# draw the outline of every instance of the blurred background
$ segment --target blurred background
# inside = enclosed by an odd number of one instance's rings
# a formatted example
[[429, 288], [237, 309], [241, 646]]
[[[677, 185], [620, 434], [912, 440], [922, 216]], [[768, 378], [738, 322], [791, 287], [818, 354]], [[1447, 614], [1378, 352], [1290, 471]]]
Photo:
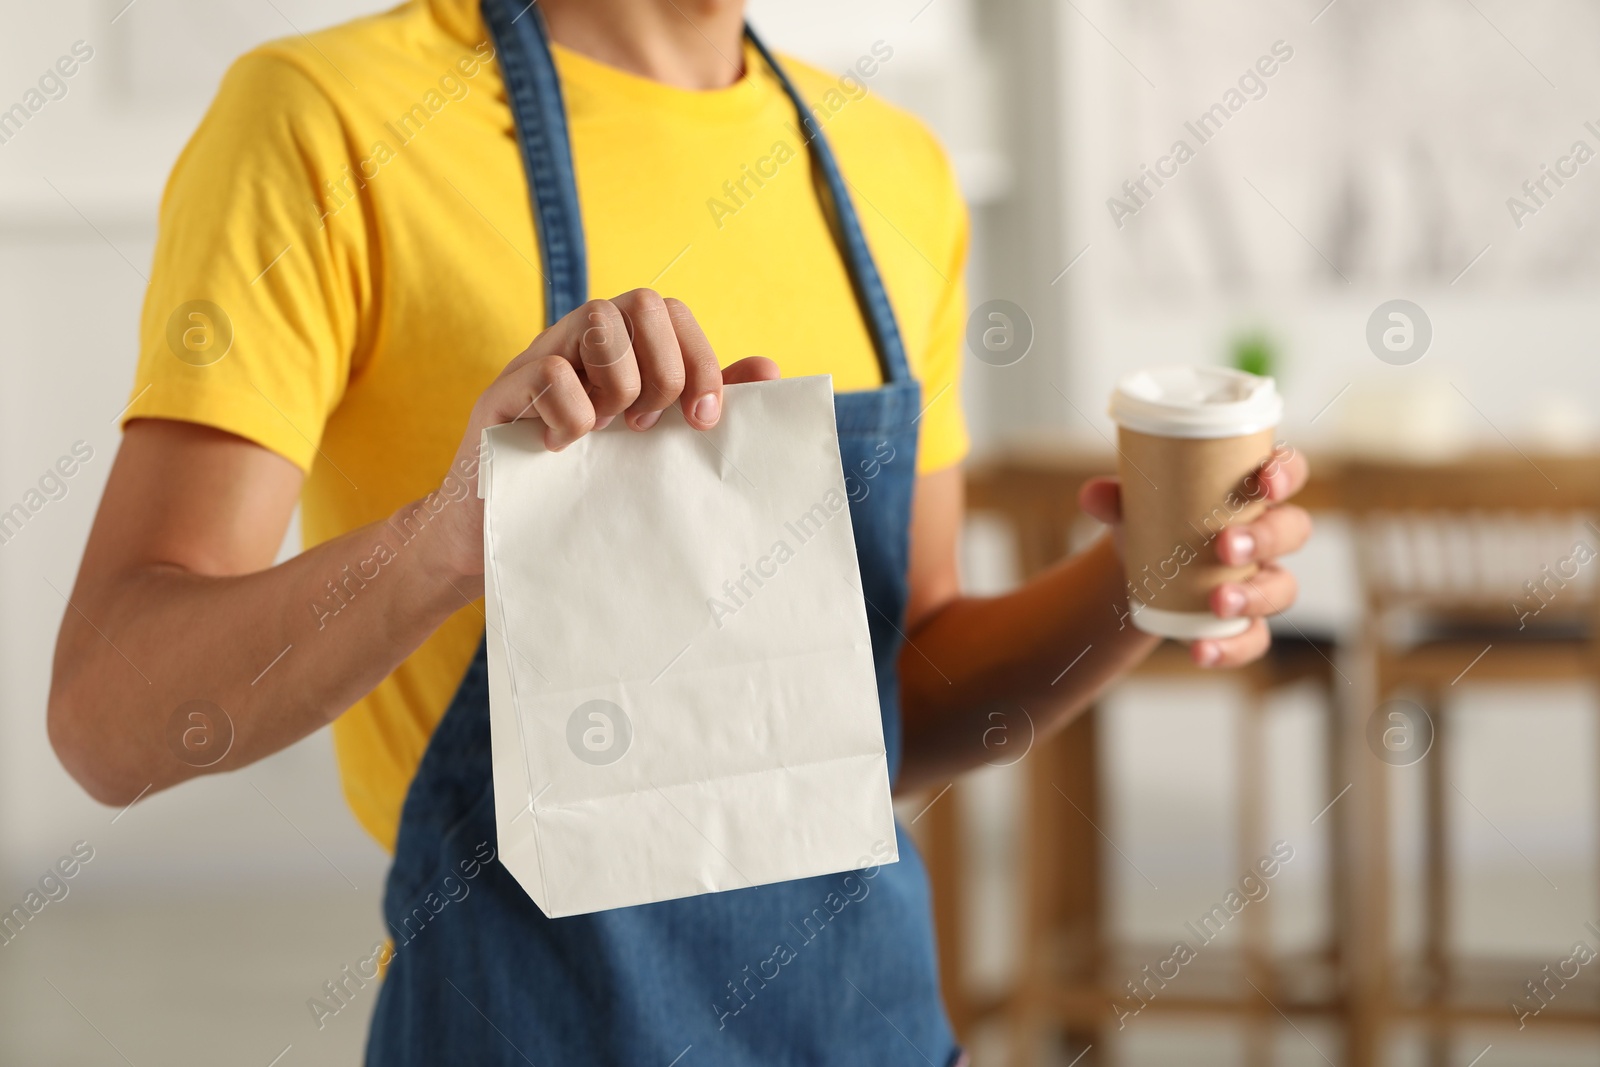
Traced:
[[[1600, 549], [1600, 378], [1593, 293], [1600, 271], [1600, 9], [1571, 0], [1208, 0], [820, 0], [803, 6], [757, 0], [750, 17], [779, 49], [839, 71], [881, 39], [895, 50], [869, 88], [930, 122], [951, 152], [975, 221], [970, 283], [975, 328], [964, 375], [975, 441], [964, 578], [975, 591], [1001, 590], [1091, 535], [1072, 510], [1077, 483], [1115, 467], [1104, 401], [1119, 374], [1158, 361], [1229, 364], [1275, 375], [1289, 403], [1282, 436], [1312, 458], [1319, 538], [1296, 562], [1304, 589], [1271, 660], [1245, 673], [1200, 676], [1163, 651], [1058, 741], [1036, 742], [1024, 712], [998, 725], [990, 768], [901, 806], [930, 853], [949, 1007], [978, 1064], [1595, 1064], [1600, 1056], [1600, 914], [1594, 556]], [[78, 41], [94, 51], [66, 88], [0, 144], [0, 330], [9, 387], [0, 391], [0, 510], [18, 502], [62, 455], [81, 461], [65, 492], [0, 541], [0, 908], [8, 911], [64, 856], [91, 856], [58, 899], [0, 947], [0, 1063], [347, 1064], [359, 1062], [373, 987], [318, 1027], [306, 1001], [383, 936], [377, 904], [387, 861], [343, 805], [326, 732], [235, 775], [202, 779], [119, 812], [93, 804], [59, 768], [44, 734], [52, 641], [118, 437], [163, 179], [234, 57], [257, 43], [387, 7], [358, 0], [2, 0], [0, 107], [9, 107]], [[1262, 857], [1293, 856], [1212, 943], [1191, 930]], [[1175, 978], [1158, 978], [1179, 939], [1197, 950]]]

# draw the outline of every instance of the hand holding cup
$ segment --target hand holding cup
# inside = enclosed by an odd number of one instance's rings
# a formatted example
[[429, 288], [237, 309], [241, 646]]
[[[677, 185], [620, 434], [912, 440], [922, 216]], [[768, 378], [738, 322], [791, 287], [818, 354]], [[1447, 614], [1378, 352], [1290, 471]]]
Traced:
[[1302, 455], [1272, 440], [1283, 407], [1271, 380], [1220, 368], [1166, 367], [1131, 375], [1120, 382], [1111, 407], [1119, 426], [1120, 478], [1091, 479], [1079, 494], [1085, 512], [1113, 526], [1126, 574], [1131, 621], [1143, 631], [1192, 642], [1191, 655], [1202, 666], [1236, 666], [1261, 656], [1271, 642], [1264, 617], [1284, 611], [1298, 592], [1294, 576], [1275, 561], [1301, 547], [1310, 535], [1311, 521], [1304, 509], [1284, 503], [1305, 484], [1308, 468]]

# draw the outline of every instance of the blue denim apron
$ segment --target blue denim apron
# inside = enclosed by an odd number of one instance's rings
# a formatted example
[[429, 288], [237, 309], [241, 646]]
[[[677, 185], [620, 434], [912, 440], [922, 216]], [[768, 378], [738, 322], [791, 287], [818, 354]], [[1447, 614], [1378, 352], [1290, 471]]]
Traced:
[[[405, 802], [383, 906], [395, 949], [376, 1006], [365, 1062], [374, 1067], [621, 1065], [628, 1067], [816, 1064], [949, 1065], [959, 1054], [940, 1000], [926, 874], [910, 838], [897, 826], [899, 862], [880, 866], [868, 855], [856, 871], [557, 919], [546, 918], [505, 868], [496, 863], [486, 659], [482, 646], [429, 743]], [[911, 377], [897, 325], [834, 157], [804, 103], [765, 48], [751, 36], [761, 56], [782, 81], [805, 123], [814, 169], [881, 363], [883, 388], [835, 396], [836, 418], [872, 644], [891, 780], [898, 771], [901, 743], [896, 664], [904, 606], [920, 389]], [[547, 318], [552, 323], [587, 299], [585, 248], [562, 99], [540, 12], [518, 0], [483, 0], [523, 149], [544, 266]]]

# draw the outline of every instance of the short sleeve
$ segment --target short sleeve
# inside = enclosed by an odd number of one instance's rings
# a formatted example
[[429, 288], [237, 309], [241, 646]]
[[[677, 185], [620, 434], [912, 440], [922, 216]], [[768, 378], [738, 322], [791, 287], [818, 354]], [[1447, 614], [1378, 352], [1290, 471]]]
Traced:
[[968, 212], [950, 164], [942, 149], [930, 138], [930, 144], [937, 157], [942, 184], [943, 212], [951, 221], [953, 236], [947, 261], [941, 266], [944, 279], [929, 334], [928, 346], [917, 367], [922, 386], [923, 412], [917, 466], [919, 474], [931, 473], [958, 464], [969, 451], [970, 440], [963, 411], [961, 385], [967, 297], [965, 279], [970, 227]]
[[173, 169], [163, 198], [155, 256], [141, 320], [139, 365], [124, 423], [136, 418], [163, 418], [203, 424], [250, 439], [310, 472], [326, 420], [344, 394], [370, 297], [365, 215], [344, 130], [334, 104], [291, 55], [268, 47], [241, 58], [228, 72], [210, 109]]

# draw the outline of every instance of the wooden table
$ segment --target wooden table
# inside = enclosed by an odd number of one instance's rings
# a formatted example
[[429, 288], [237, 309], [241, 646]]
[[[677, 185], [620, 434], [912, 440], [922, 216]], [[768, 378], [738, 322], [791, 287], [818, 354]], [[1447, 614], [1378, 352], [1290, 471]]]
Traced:
[[[1043, 1019], [1062, 1026], [1082, 1043], [1097, 1041], [1112, 1017], [1108, 978], [1137, 975], [1147, 947], [1113, 945], [1106, 936], [1098, 825], [1102, 811], [1096, 713], [1092, 708], [1030, 757], [1025, 881], [1027, 888], [1022, 976], [1014, 988], [991, 999], [973, 998], [965, 989], [963, 870], [959, 806], [949, 798], [929, 809], [921, 830], [928, 850], [947, 1002], [959, 1034], [988, 1019], [1005, 1016], [1020, 1034], [1017, 1063], [1029, 1062], [1028, 1037]], [[1326, 951], [1293, 958], [1273, 956], [1263, 928], [1264, 909], [1253, 916], [1242, 951], [1230, 957], [1208, 951], [1207, 974], [1196, 974], [1183, 995], [1165, 994], [1151, 1003], [1160, 1012], [1224, 1015], [1252, 1023], [1247, 1062], [1271, 1063], [1267, 1035], [1280, 1009], [1286, 1016], [1335, 1016], [1347, 1026], [1348, 1062], [1364, 1067], [1379, 1060], [1383, 1026], [1393, 1017], [1485, 1021], [1489, 1008], [1395, 996], [1407, 968], [1392, 957], [1388, 929], [1390, 881], [1385, 800], [1335, 806], [1326, 818], [1334, 837], [1334, 942]], [[1600, 456], [1531, 456], [1508, 450], [1410, 464], [1352, 456], [1313, 454], [1311, 479], [1296, 501], [1311, 510], [1366, 514], [1378, 508], [1457, 507], [1482, 500], [1529, 511], [1600, 503]], [[968, 508], [1003, 518], [1015, 539], [1019, 576], [1031, 577], [1068, 553], [1074, 525], [1080, 522], [1077, 489], [1091, 476], [1116, 473], [1115, 453], [1033, 447], [985, 459], [968, 470]], [[1331, 781], [1355, 780], [1367, 758], [1363, 736], [1365, 698], [1332, 703], [1327, 742]], [[1328, 674], [1324, 651], [1303, 646], [1235, 675], [1247, 690], [1247, 707], [1258, 709], [1266, 692], [1285, 681]], [[1241, 856], [1260, 844], [1260, 783], [1247, 774], [1240, 814]], [[1258, 710], [1246, 714], [1239, 739], [1241, 766], [1249, 771], [1261, 762]], [[1179, 675], [1191, 670], [1181, 649], [1165, 644], [1137, 673]], [[1050, 970], [1060, 949], [1064, 937], [1073, 962], [1064, 976]], [[1561, 1012], [1563, 1022], [1593, 1025], [1600, 1012]], [[1063, 798], [1079, 811], [1062, 820]]]

